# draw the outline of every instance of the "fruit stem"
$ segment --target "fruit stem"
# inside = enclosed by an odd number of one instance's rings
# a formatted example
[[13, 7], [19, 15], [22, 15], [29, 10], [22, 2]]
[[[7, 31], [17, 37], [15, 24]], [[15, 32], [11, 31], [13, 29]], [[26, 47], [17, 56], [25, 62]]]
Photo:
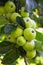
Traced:
[[26, 57], [26, 55], [24, 55], [24, 59], [25, 65], [28, 65]]

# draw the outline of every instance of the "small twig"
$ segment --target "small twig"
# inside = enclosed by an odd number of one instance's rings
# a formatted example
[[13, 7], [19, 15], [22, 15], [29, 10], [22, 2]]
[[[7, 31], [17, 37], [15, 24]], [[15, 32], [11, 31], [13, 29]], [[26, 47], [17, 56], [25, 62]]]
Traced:
[[24, 59], [25, 65], [29, 65], [28, 64], [26, 57], [26, 53], [25, 50], [21, 47], [19, 47], [20, 54], [24, 57]]
[[26, 57], [26, 55], [24, 55], [24, 59], [25, 65], [28, 65]]

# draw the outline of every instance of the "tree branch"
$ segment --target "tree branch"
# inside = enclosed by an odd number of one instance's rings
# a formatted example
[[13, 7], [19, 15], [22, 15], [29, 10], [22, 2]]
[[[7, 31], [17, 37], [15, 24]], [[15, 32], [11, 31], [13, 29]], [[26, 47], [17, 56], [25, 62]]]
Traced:
[[24, 59], [25, 65], [28, 65], [27, 58], [26, 60], [26, 55], [24, 55]]

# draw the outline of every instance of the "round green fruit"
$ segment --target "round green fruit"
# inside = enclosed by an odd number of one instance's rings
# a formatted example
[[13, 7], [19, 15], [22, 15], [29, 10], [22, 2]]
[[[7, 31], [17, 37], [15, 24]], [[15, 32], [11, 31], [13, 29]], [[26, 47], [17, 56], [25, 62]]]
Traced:
[[31, 59], [35, 57], [36, 55], [36, 50], [31, 50], [33, 51], [27, 51], [26, 55], [27, 59]]
[[35, 48], [35, 44], [34, 40], [33, 40], [29, 42], [27, 41], [26, 43], [23, 47], [24, 50], [27, 51], [31, 51]]
[[24, 17], [26, 18], [23, 18], [25, 22], [26, 28], [32, 27], [30, 28], [36, 28], [36, 24], [34, 20], [33, 20], [28, 17]]
[[21, 36], [17, 38], [17, 43], [19, 46], [23, 46], [26, 42], [25, 38], [22, 36]]
[[19, 13], [13, 13], [11, 16], [11, 21], [15, 23], [16, 22], [16, 18], [17, 16], [21, 17]]
[[22, 29], [19, 27], [17, 27], [16, 30], [11, 33], [14, 38], [17, 38], [23, 34], [23, 29]]
[[28, 17], [29, 15], [29, 13], [25, 11], [25, 8], [23, 6], [21, 9], [21, 16], [24, 17]]
[[11, 1], [9, 1], [5, 3], [5, 8], [6, 12], [10, 13], [15, 11], [16, 7], [14, 3]]
[[8, 35], [6, 35], [6, 40], [13, 43], [16, 43], [17, 40], [12, 36], [12, 34]]
[[21, 12], [21, 16], [24, 17], [28, 17], [29, 15], [29, 13], [27, 12]]
[[36, 33], [34, 29], [32, 28], [26, 28], [24, 31], [24, 36], [26, 40], [31, 40], [35, 39], [36, 35]]

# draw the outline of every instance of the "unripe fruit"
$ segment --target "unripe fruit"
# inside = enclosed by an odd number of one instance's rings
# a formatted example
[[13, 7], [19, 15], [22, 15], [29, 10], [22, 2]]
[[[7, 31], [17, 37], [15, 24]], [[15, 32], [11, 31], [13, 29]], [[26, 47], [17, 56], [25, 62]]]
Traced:
[[36, 28], [36, 24], [34, 20], [33, 20], [28, 17], [24, 17], [26, 18], [23, 18], [25, 22], [26, 28], [32, 27], [30, 28]]
[[20, 14], [16, 13], [13, 13], [11, 16], [11, 21], [15, 23], [16, 22], [16, 18], [17, 16], [21, 17]]
[[29, 51], [33, 50], [35, 48], [35, 44], [34, 40], [33, 40], [29, 42], [27, 41], [26, 43], [23, 47], [23, 48], [26, 52]]
[[23, 34], [23, 30], [19, 27], [17, 27], [16, 30], [11, 33], [14, 38], [17, 38]]
[[12, 36], [12, 34], [8, 35], [6, 35], [6, 40], [13, 43], [16, 43], [17, 40]]
[[8, 1], [7, 3], [6, 1], [5, 8], [6, 12], [10, 13], [15, 11], [16, 7], [14, 3], [12, 1]]
[[26, 57], [28, 58], [26, 59], [31, 59], [35, 57], [36, 55], [36, 50], [31, 50], [33, 51], [27, 51]]
[[28, 17], [29, 15], [29, 13], [25, 11], [25, 8], [23, 6], [21, 9], [21, 16], [24, 17]]
[[23, 46], [26, 42], [25, 38], [22, 36], [21, 36], [17, 38], [17, 43], [19, 46]]
[[26, 28], [24, 31], [24, 36], [26, 40], [31, 40], [35, 39], [36, 35], [36, 33], [34, 29], [32, 28]]

